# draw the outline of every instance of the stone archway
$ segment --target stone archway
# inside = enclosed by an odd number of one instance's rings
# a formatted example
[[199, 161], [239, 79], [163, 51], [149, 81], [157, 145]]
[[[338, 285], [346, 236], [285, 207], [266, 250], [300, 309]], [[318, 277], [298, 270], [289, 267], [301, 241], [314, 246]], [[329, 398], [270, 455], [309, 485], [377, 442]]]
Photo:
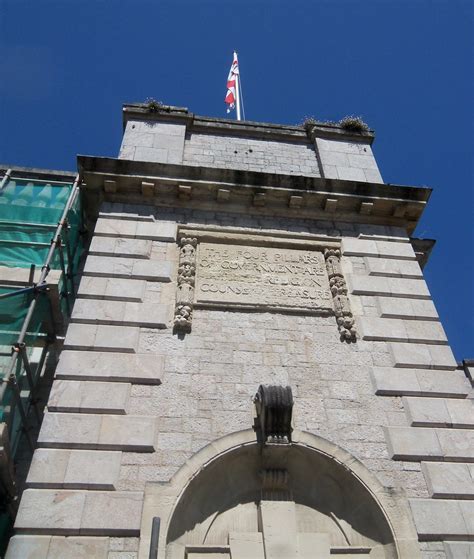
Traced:
[[419, 556], [417, 540], [404, 499], [383, 487], [356, 459], [335, 445], [307, 433], [294, 432], [292, 443], [283, 447], [278, 445], [263, 447], [257, 444], [253, 431], [246, 431], [228, 436], [200, 451], [175, 477], [169, 485], [150, 486], [147, 491], [143, 523], [143, 541], [152, 516], [160, 516], [163, 524], [160, 539], [160, 558], [175, 559], [310, 559], [335, 557], [404, 558], [414, 559]]

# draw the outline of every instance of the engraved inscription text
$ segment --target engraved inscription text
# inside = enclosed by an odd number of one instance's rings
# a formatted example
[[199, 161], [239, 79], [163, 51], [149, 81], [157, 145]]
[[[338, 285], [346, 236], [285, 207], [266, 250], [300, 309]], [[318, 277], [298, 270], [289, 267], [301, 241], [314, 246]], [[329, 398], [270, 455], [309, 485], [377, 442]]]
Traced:
[[322, 252], [280, 248], [254, 247], [205, 243], [200, 243], [198, 250], [196, 284], [196, 302], [215, 305], [224, 304], [228, 306], [251, 306], [272, 309], [307, 309], [313, 311], [332, 311], [333, 307], [324, 257]]

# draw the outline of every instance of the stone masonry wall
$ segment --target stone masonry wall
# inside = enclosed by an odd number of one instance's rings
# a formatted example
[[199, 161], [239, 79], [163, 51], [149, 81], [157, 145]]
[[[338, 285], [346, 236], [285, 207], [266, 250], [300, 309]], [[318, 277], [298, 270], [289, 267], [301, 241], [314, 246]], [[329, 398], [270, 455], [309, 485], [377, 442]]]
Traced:
[[[38, 557], [51, 558], [59, 547], [62, 557], [136, 558], [143, 496], [146, 482], [167, 481], [197, 451], [220, 436], [251, 427], [253, 420], [252, 397], [261, 383], [290, 384], [295, 397], [294, 426], [321, 436], [351, 452], [387, 486], [403, 487], [409, 500], [425, 559], [455, 557], [469, 545], [455, 540], [474, 538], [472, 523], [474, 486], [472, 476], [474, 421], [467, 397], [471, 385], [457, 367], [409, 241], [399, 229], [323, 221], [273, 219], [228, 214], [104, 204], [97, 225], [51, 395], [16, 523], [17, 536], [12, 539], [7, 559], [27, 556], [25, 550], [38, 549]], [[228, 226], [267, 231], [323, 234], [342, 237], [342, 263], [360, 338], [354, 344], [340, 342], [335, 317], [195, 309], [191, 333], [179, 337], [171, 331], [178, 256], [176, 233], [178, 223]]]
[[247, 136], [235, 135], [235, 130], [229, 129], [227, 133], [224, 127], [218, 131], [198, 132], [191, 130], [186, 131], [186, 125], [170, 121], [157, 122], [138, 120], [129, 120], [126, 125], [119, 157], [120, 159], [210, 167], [304, 176], [378, 183], [384, 183], [372, 151], [368, 137], [357, 139], [341, 136], [331, 139], [319, 138], [311, 142], [303, 131], [296, 132], [297, 136], [292, 140], [281, 139], [276, 132], [263, 139], [251, 134]]
[[254, 171], [264, 171], [268, 173], [291, 174], [320, 177], [320, 172], [314, 146], [307, 141], [292, 142], [286, 141], [272, 141], [249, 138], [211, 134], [193, 133], [186, 140], [184, 151], [183, 163], [190, 165], [205, 165], [211, 167], [227, 168]]

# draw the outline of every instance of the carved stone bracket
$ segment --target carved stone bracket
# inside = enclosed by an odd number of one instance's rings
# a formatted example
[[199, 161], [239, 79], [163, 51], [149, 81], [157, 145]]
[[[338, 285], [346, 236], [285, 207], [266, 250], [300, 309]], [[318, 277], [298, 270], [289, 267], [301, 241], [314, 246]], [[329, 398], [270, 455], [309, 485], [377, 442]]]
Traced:
[[293, 403], [293, 399], [291, 387], [287, 386], [286, 387], [275, 385], [260, 385], [254, 400], [257, 415], [256, 422], [256, 429], [262, 444], [289, 444], [291, 441], [291, 435], [292, 429], [291, 424]]
[[188, 333], [191, 329], [194, 300], [194, 292], [196, 268], [196, 254], [197, 238], [183, 237], [180, 240], [180, 252], [178, 272], [176, 302], [174, 323], [175, 329]]
[[341, 336], [341, 340], [349, 342], [356, 341], [356, 332], [354, 324], [354, 318], [352, 314], [348, 297], [348, 292], [346, 283], [342, 271], [340, 261], [341, 253], [339, 249], [331, 249], [325, 249], [324, 253], [331, 291], [333, 298], [335, 313], [339, 331]]

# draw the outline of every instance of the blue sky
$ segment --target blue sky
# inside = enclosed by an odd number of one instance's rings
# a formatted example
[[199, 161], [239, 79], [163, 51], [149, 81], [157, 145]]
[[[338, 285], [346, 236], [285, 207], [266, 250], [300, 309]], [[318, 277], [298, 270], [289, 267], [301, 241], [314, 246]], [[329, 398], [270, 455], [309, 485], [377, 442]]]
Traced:
[[309, 115], [322, 120], [337, 120], [348, 114], [361, 115], [377, 133], [374, 149], [384, 180], [389, 183], [434, 187], [433, 195], [416, 233], [438, 241], [425, 275], [457, 359], [474, 357], [473, 336], [474, 295], [473, 202], [473, 2], [458, 0], [241, 0], [237, 2], [207, 0], [0, 0], [0, 161], [23, 166], [75, 170], [75, 154], [116, 156], [121, 141], [121, 103], [155, 98], [166, 103], [185, 106], [197, 114], [225, 117], [225, 83], [234, 47], [239, 51], [246, 115], [249, 120], [296, 124]]

